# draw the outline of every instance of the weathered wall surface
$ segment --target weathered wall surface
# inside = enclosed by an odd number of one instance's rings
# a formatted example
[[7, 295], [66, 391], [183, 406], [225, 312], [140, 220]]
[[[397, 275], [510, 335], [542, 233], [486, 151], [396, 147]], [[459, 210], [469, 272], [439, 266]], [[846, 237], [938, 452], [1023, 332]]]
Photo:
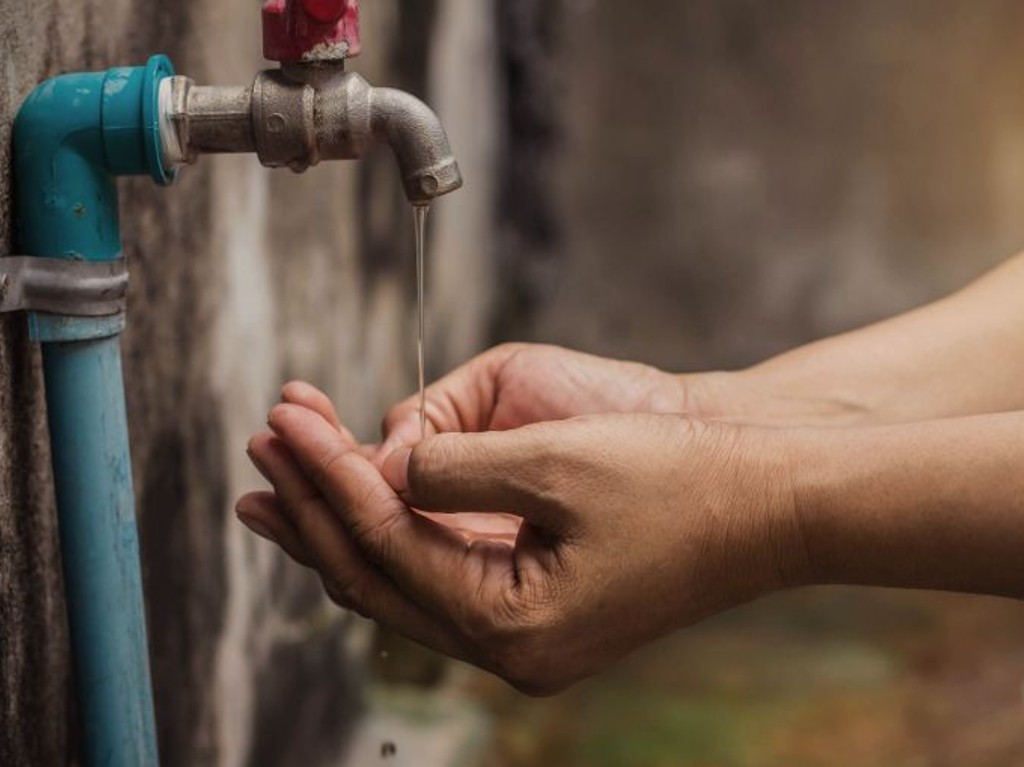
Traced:
[[869, 0], [845, 3], [696, 0], [647, 0], [629, 5], [587, 1], [563, 3], [555, 72], [560, 83], [561, 149], [555, 156], [559, 191], [557, 216], [565, 246], [559, 270], [548, 269], [538, 312], [511, 332], [686, 369], [748, 364], [789, 346], [913, 306], [959, 285], [1024, 245], [1019, 206], [1024, 198], [1024, 101], [1020, 98], [1024, 55], [1014, 36], [1024, 23], [1024, 5], [1010, 0], [912, 2]]
[[[160, 743], [166, 765], [320, 764], [339, 758], [349, 725], [359, 714], [367, 626], [326, 605], [316, 580], [237, 527], [229, 510], [239, 491], [260, 486], [243, 453], [245, 441], [261, 424], [283, 381], [308, 377], [336, 396], [342, 414], [362, 436], [372, 437], [385, 405], [408, 393], [412, 385], [413, 273], [411, 222], [390, 157], [384, 151], [364, 163], [317, 168], [304, 176], [264, 170], [250, 157], [208, 158], [186, 172], [176, 188], [161, 191], [144, 179], [122, 181], [122, 222], [132, 276], [125, 363]], [[74, 754], [69, 668], [38, 362], [19, 317], [0, 319], [0, 765], [59, 765]], [[439, 304], [432, 338], [434, 368], [445, 367], [480, 346], [487, 321], [490, 133], [477, 134], [475, 110], [492, 94], [485, 4], [455, 13], [457, 0], [424, 3], [377, 0], [363, 10], [365, 54], [354, 66], [371, 80], [430, 93], [449, 129], [473, 194], [440, 203], [434, 222], [438, 247], [429, 274]], [[20, 100], [46, 75], [144, 62], [151, 52], [167, 52], [181, 71], [205, 83], [247, 83], [260, 66], [258, 4], [252, 0], [175, 3], [98, 0], [72, 4], [0, 0], [0, 234], [0, 253], [10, 252], [10, 124]], [[455, 299], [468, 276], [481, 286], [474, 300], [459, 308]]]
[[[510, 191], [503, 201], [505, 292], [515, 310], [502, 329], [506, 337], [554, 342], [678, 370], [744, 366], [796, 344], [885, 316], [950, 291], [1024, 246], [1024, 49], [1017, 39], [1024, 28], [1024, 4], [1016, 0], [657, 0], [519, 0], [505, 4], [505, 26], [520, 32], [505, 52], [506, 67], [529, 97], [516, 114], [518, 152], [505, 161], [535, 171], [503, 176]], [[786, 595], [745, 608], [652, 646], [593, 682], [550, 702], [496, 705], [506, 722], [501, 764], [573, 764], [593, 753], [595, 760], [689, 765], [902, 764], [1021, 765], [1022, 628], [1020, 604], [976, 598], [831, 589]], [[812, 680], [816, 654], [834, 675], [826, 686]], [[534, 174], [547, 168], [555, 180], [554, 193]]]

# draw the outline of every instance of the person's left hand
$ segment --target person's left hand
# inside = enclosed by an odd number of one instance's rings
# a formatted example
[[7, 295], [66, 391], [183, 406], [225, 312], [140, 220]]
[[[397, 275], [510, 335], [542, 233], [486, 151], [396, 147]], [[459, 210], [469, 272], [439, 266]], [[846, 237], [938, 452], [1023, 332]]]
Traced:
[[[256, 492], [245, 495], [246, 507], [251, 513], [238, 515], [253, 532], [281, 546], [296, 562], [314, 568], [312, 557], [301, 542], [294, 526], [280, 510], [280, 503], [273, 492]], [[421, 511], [422, 515], [450, 529], [468, 541], [514, 542], [521, 526], [521, 519], [509, 514], [485, 514], [468, 512], [456, 514], [434, 514]], [[350, 431], [342, 425], [334, 407], [327, 395], [308, 383], [295, 381], [284, 385], [281, 394], [281, 403], [295, 405], [316, 413], [332, 428], [338, 431], [344, 443], [353, 447], [359, 454], [379, 467], [386, 456], [381, 454], [379, 444], [357, 444]], [[261, 446], [274, 454], [273, 465], [286, 465], [295, 472], [299, 471], [290, 453], [269, 432], [254, 438], [248, 450], [250, 457], [261, 471], [253, 450]]]
[[[497, 673], [521, 690], [541, 694], [559, 691], [657, 636], [799, 579], [797, 531], [785, 495], [785, 483], [766, 443], [770, 436], [672, 415], [622, 415], [579, 418], [500, 432], [441, 435], [391, 455], [379, 471], [323, 404], [311, 401], [275, 407], [269, 420], [273, 433], [258, 435], [249, 443], [252, 458], [276, 491], [244, 497], [237, 508], [243, 521], [277, 542], [298, 560], [318, 570], [331, 599], [434, 649]], [[483, 509], [473, 517], [448, 512]]]

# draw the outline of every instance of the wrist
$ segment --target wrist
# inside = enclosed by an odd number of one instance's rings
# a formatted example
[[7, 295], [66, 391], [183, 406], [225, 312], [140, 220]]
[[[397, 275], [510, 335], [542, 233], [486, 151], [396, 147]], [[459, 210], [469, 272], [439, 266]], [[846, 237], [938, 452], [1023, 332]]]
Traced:
[[797, 502], [796, 487], [798, 464], [793, 446], [800, 438], [800, 430], [747, 427], [750, 454], [747, 470], [754, 476], [760, 476], [763, 491], [760, 513], [762, 521], [761, 538], [770, 558], [772, 583], [777, 590], [806, 586], [814, 582], [815, 574], [809, 551], [805, 525]]
[[687, 411], [708, 419], [759, 426], [832, 428], [865, 425], [877, 420], [874, 411], [867, 403], [849, 394], [821, 391], [810, 382], [797, 377], [784, 376], [776, 371], [757, 366], [739, 371], [696, 373], [676, 376], [678, 384], [684, 393], [682, 400], [687, 406]]
[[807, 555], [809, 582], [977, 592], [1021, 597], [1020, 552], [1024, 543], [1024, 530], [1021, 526], [1024, 486], [1018, 469], [1024, 460], [1024, 412], [845, 430], [794, 430], [789, 446], [795, 518], [803, 532]]
[[807, 585], [814, 580], [802, 519], [799, 515], [794, 492], [794, 464], [789, 443], [793, 436], [788, 431], [710, 422], [706, 429], [715, 436], [710, 449], [714, 465], [706, 468], [704, 475], [711, 481], [714, 500], [711, 508], [726, 572], [730, 574], [737, 593], [749, 599], [776, 591]]

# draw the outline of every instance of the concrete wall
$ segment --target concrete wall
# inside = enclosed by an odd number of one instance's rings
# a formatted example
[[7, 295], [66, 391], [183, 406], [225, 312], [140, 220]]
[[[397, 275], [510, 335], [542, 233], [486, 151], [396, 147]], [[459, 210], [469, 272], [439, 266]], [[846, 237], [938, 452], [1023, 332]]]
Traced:
[[[412, 228], [391, 160], [385, 151], [362, 163], [317, 168], [302, 177], [263, 169], [251, 157], [206, 158], [171, 190], [158, 190], [144, 178], [122, 182], [122, 220], [132, 279], [125, 363], [160, 741], [164, 764], [314, 764], [335, 762], [359, 713], [370, 627], [326, 604], [316, 580], [238, 527], [229, 511], [236, 495], [260, 484], [242, 452], [249, 434], [260, 427], [281, 383], [295, 376], [311, 379], [336, 396], [342, 414], [364, 438], [372, 438], [385, 405], [410, 392], [414, 379]], [[26, 340], [23, 317], [0, 318], [0, 765], [59, 765], [75, 753], [67, 645], [37, 353]], [[494, 94], [486, 3], [375, 0], [363, 10], [365, 54], [354, 66], [373, 82], [403, 85], [429, 95], [449, 127], [472, 192], [440, 204], [434, 221], [432, 367], [444, 368], [482, 346], [490, 296], [488, 254], [493, 131], [479, 131], [476, 110]], [[173, 2], [112, 0], [67, 3], [0, 0], [0, 244], [0, 253], [10, 252], [10, 125], [19, 102], [41, 78], [61, 72], [144, 62], [150, 52], [168, 52], [181, 71], [204, 83], [247, 83], [260, 66], [258, 4], [253, 0]], [[459, 298], [467, 278], [480, 287], [469, 302]]]
[[618, 356], [639, 358], [674, 369], [744, 365], [803, 341], [863, 323], [943, 294], [1020, 249], [1024, 241], [1020, 210], [1024, 196], [1024, 53], [1015, 36], [1024, 26], [1024, 5], [1013, 0], [932, 0], [860, 0], [835, 4], [813, 0], [645, 0], [631, 5], [577, 0], [555, 4], [562, 12], [552, 56], [561, 139], [547, 160], [554, 168], [557, 267], [544, 259], [532, 273], [512, 270], [536, 311], [508, 331], [510, 335], [554, 341]]

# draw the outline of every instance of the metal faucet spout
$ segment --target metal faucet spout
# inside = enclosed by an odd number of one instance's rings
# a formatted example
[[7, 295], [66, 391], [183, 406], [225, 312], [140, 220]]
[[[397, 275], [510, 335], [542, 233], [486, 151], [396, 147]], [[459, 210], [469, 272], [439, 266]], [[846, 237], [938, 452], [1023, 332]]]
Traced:
[[436, 114], [420, 100], [405, 92], [388, 88], [372, 88], [371, 93], [371, 126], [374, 137], [390, 145], [397, 159], [407, 197], [413, 203], [425, 204], [435, 197], [449, 193], [461, 187], [463, 182], [457, 162], [450, 148], [446, 133]]

